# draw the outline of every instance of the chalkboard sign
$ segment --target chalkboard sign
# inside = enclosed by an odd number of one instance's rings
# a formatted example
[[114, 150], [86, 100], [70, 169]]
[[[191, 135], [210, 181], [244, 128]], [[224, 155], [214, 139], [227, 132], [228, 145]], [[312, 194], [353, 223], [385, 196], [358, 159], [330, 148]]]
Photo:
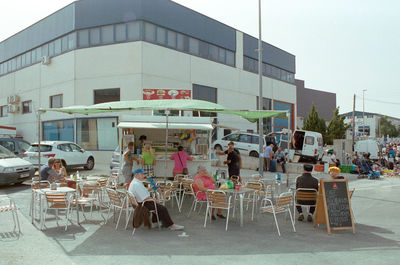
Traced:
[[352, 221], [351, 212], [349, 204], [347, 184], [346, 182], [324, 182], [325, 198], [327, 209], [328, 214], [329, 224], [331, 228], [344, 227], [352, 227]]
[[318, 224], [326, 224], [327, 228], [328, 234], [330, 234], [331, 230], [337, 230], [352, 229], [354, 234], [355, 231], [351, 207], [351, 202], [349, 197], [348, 184], [347, 179], [336, 179], [338, 180], [331, 179], [327, 180], [321, 179], [318, 197], [317, 201], [316, 214], [314, 220], [314, 227]]

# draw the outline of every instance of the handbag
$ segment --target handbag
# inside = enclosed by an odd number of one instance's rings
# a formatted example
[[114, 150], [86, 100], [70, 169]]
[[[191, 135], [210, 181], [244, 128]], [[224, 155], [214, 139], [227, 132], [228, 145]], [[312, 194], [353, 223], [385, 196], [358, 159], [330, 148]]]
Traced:
[[183, 164], [180, 157], [179, 153], [178, 152], [178, 157], [183, 168], [183, 169], [182, 174], [187, 175], [188, 175], [188, 168], [184, 167], [183, 166]]

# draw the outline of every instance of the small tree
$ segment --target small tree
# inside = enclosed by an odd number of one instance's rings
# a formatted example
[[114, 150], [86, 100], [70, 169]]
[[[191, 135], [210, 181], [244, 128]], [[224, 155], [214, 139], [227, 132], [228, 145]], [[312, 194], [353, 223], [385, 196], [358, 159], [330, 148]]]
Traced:
[[313, 103], [311, 111], [307, 117], [305, 121], [305, 123], [303, 127], [304, 130], [313, 131], [321, 133], [325, 142], [326, 132], [326, 124], [324, 119], [319, 117], [319, 116]]
[[327, 128], [327, 135], [326, 140], [327, 144], [333, 144], [333, 140], [336, 139], [344, 139], [346, 134], [346, 130], [348, 129], [350, 125], [344, 123], [345, 116], [339, 116], [339, 108], [336, 108], [333, 113], [333, 117], [329, 124]]
[[380, 134], [381, 136], [385, 136], [389, 135], [389, 137], [395, 137], [399, 136], [399, 132], [396, 128], [392, 123], [391, 121], [387, 119], [387, 116], [383, 116], [380, 120]]

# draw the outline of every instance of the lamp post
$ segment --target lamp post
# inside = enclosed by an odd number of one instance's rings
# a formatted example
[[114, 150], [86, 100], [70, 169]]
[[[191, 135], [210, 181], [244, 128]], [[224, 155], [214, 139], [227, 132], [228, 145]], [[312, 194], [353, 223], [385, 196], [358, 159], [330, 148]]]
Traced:
[[365, 111], [364, 106], [365, 106], [364, 101], [364, 95], [366, 90], [367, 92], [367, 89], [363, 89], [363, 136], [365, 136], [365, 113], [364, 115]]
[[[258, 50], [258, 63], [259, 85], [259, 104], [258, 109], [261, 110], [263, 109], [263, 105], [262, 86], [262, 50], [261, 29], [261, 0], [259, 0], [258, 16], [259, 18], [259, 29]], [[264, 142], [263, 135], [263, 118], [259, 118], [259, 173], [262, 177], [263, 175], [263, 146]]]

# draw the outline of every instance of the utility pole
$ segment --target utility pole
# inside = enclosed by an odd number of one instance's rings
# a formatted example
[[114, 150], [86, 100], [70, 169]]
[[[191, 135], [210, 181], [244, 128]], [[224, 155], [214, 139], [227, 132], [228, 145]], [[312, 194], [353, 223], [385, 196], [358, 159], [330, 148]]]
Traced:
[[365, 136], [365, 114], [364, 111], [365, 113], [364, 105], [365, 107], [364, 102], [364, 94], [365, 94], [364, 92], [368, 90], [364, 89], [363, 90], [363, 136]]
[[[262, 41], [261, 36], [262, 38], [261, 29], [261, 0], [259, 0], [258, 16], [259, 20], [259, 29], [258, 50], [258, 63], [259, 85], [259, 110], [263, 110], [263, 105], [262, 84]], [[264, 142], [263, 131], [263, 118], [259, 118], [259, 173], [262, 177], [263, 175], [263, 170], [264, 166], [263, 159], [263, 146]]]
[[356, 96], [354, 93], [353, 100], [353, 108], [352, 123], [353, 123], [352, 130], [352, 150], [354, 153], [354, 148], [355, 132], [355, 108]]

